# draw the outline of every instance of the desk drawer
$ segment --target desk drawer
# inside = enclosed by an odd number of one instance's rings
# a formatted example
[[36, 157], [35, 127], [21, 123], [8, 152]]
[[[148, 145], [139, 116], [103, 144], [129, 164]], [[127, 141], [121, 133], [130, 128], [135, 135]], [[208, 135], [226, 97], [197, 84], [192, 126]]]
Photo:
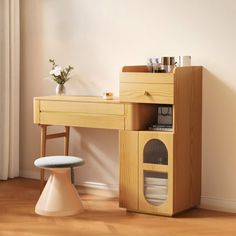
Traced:
[[[119, 103], [97, 102], [70, 101], [52, 100], [41, 100], [38, 104], [35, 100], [35, 110], [36, 123], [52, 125], [64, 125], [82, 127], [100, 128], [113, 129], [125, 129], [125, 105]], [[39, 113], [37, 113], [37, 108], [38, 110]]]
[[89, 114], [73, 112], [40, 112], [40, 122], [41, 124], [56, 125], [62, 125], [80, 127], [96, 128], [113, 129], [124, 129], [125, 123], [124, 116], [96, 114]]
[[96, 103], [86, 102], [56, 101], [40, 101], [40, 111], [43, 112], [48, 112], [46, 111], [55, 112], [68, 112], [72, 113], [74, 112], [83, 113], [96, 114], [117, 115], [124, 115], [124, 104], [108, 103]]
[[173, 84], [159, 84], [139, 83], [120, 83], [120, 100], [123, 101], [129, 102], [144, 103], [150, 103], [169, 104], [173, 104]]
[[174, 76], [172, 73], [127, 73], [125, 72], [120, 74], [120, 100], [125, 102], [146, 103], [173, 104]]

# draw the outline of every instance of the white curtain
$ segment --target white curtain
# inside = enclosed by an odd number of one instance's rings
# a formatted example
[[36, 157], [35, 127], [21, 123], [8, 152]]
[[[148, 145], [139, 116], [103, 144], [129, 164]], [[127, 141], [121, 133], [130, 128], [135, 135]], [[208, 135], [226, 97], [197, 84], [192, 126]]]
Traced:
[[20, 48], [19, 43], [20, 39], [19, 34], [19, 0], [0, 0], [0, 179], [5, 180], [9, 178], [13, 178], [19, 176], [19, 97], [19, 54]]

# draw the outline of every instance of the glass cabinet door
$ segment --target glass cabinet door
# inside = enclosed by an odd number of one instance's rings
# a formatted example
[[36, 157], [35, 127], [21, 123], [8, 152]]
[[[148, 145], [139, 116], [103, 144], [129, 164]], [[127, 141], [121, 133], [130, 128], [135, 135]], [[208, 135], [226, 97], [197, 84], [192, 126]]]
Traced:
[[170, 215], [172, 214], [173, 206], [173, 133], [167, 132], [140, 131], [139, 134], [139, 209], [140, 211]]
[[158, 206], [162, 204], [166, 201], [168, 194], [168, 175], [167, 173], [153, 172], [148, 171], [144, 171], [144, 176], [143, 181], [144, 181], [143, 185], [144, 187], [143, 192], [144, 190], [144, 196], [147, 201], [148, 202], [153, 205]]
[[145, 163], [157, 164], [168, 165], [168, 151], [166, 146], [161, 140], [157, 139], [150, 139], [145, 145], [143, 150], [143, 154], [144, 162]]

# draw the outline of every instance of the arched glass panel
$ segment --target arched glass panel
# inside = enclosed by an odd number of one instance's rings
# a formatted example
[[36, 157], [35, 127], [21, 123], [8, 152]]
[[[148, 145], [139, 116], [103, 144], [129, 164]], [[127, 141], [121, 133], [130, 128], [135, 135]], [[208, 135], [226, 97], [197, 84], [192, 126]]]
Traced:
[[167, 165], [168, 165], [168, 152], [166, 146], [161, 140], [157, 139], [151, 139], [145, 144], [143, 153], [144, 163], [158, 164]]

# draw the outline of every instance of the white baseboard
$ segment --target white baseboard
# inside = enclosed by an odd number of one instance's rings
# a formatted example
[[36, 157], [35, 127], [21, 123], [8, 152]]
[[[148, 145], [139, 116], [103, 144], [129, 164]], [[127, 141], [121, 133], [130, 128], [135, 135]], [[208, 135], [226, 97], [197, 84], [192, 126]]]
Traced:
[[94, 188], [102, 190], [108, 190], [114, 192], [118, 192], [118, 186], [114, 185], [101, 183], [95, 182], [90, 182], [84, 181], [86, 182], [81, 182], [75, 181], [75, 185], [81, 186], [83, 187]]
[[[75, 181], [75, 185], [81, 186], [83, 189], [82, 191], [86, 193], [91, 193], [113, 197], [118, 197], [119, 191], [119, 190], [118, 186], [101, 183], [93, 182], [83, 182]], [[202, 196], [201, 199], [201, 203], [200, 208], [205, 209], [220, 211], [227, 212], [236, 213], [236, 201], [223, 199], [216, 198], [212, 197]], [[21, 177], [33, 179], [39, 179], [39, 172], [37, 171], [21, 171], [20, 174]], [[48, 174], [46, 174], [47, 178]]]
[[38, 171], [28, 171], [22, 170], [24, 171], [20, 171], [20, 177], [34, 179], [39, 179], [40, 175], [40, 172]]
[[[102, 196], [111, 197], [118, 197], [119, 193], [119, 189], [117, 185], [108, 184], [95, 182], [87, 182], [89, 181], [82, 182], [75, 180], [75, 185], [81, 187], [82, 187], [81, 190], [83, 193], [89, 193]], [[24, 170], [20, 172], [20, 177], [39, 180], [40, 174], [38, 171], [24, 171]], [[45, 174], [46, 180], [49, 176], [49, 174], [47, 171]]]
[[201, 203], [200, 208], [205, 209], [213, 210], [218, 211], [228, 212], [232, 213], [236, 213], [236, 201], [232, 200], [221, 199], [212, 197], [202, 196], [201, 199]]

